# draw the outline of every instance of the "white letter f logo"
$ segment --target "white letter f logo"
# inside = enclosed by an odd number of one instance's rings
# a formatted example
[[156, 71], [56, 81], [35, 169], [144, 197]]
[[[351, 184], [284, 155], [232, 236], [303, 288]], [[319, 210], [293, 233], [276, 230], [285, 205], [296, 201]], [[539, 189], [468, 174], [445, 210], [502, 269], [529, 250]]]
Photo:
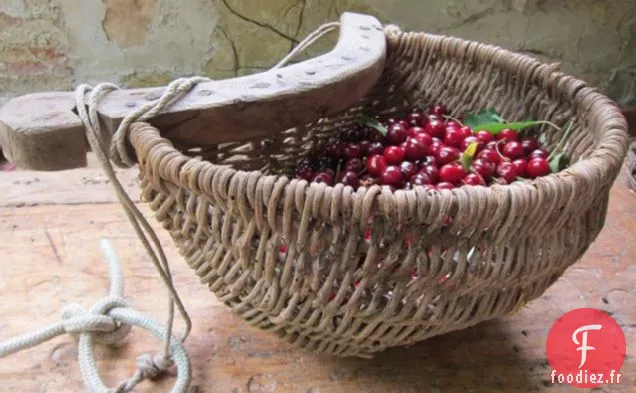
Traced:
[[[586, 360], [586, 354], [588, 350], [594, 350], [595, 348], [587, 345], [588, 330], [601, 330], [602, 325], [585, 325], [587, 326], [582, 326], [575, 330], [572, 336], [573, 343], [582, 345], [576, 349], [582, 352], [581, 357], [581, 362], [578, 368], [581, 368], [585, 364]], [[582, 331], [582, 343], [578, 342], [577, 335]]]

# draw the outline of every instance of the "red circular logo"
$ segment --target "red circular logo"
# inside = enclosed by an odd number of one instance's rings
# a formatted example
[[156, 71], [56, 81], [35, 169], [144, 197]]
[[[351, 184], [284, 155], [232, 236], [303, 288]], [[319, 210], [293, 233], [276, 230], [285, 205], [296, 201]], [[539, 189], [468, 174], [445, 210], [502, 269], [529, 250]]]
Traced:
[[551, 374], [551, 382], [557, 384], [568, 384], [575, 387], [584, 388], [592, 388], [607, 384], [620, 384], [622, 376], [620, 370], [624, 362], [626, 353], [626, 342], [624, 333], [618, 323], [609, 315], [603, 311], [591, 308], [581, 308], [570, 311], [556, 321], [549, 332], [546, 344], [546, 353], [548, 362], [552, 369]]

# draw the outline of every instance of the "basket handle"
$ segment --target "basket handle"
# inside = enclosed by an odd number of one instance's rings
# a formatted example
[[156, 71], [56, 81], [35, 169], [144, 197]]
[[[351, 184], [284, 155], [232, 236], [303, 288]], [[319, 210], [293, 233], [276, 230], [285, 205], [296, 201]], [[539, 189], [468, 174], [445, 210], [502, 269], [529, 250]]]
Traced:
[[[160, 115], [148, 120], [152, 125], [162, 130], [163, 136], [180, 145], [190, 147], [204, 146], [265, 136], [338, 113], [352, 106], [367, 94], [379, 79], [383, 71], [386, 49], [386, 39], [382, 25], [372, 16], [346, 12], [341, 16], [339, 41], [330, 52], [303, 62], [257, 74], [229, 79], [200, 83]], [[8, 102], [0, 111], [0, 145], [5, 156], [18, 167], [31, 170], [52, 171], [84, 167], [88, 164], [86, 154], [90, 149], [85, 137], [84, 126], [75, 112], [75, 94], [71, 92], [48, 92], [20, 96]], [[159, 99], [165, 87], [113, 90], [99, 104], [98, 111], [105, 126], [103, 140], [107, 142], [125, 116], [146, 103]]]

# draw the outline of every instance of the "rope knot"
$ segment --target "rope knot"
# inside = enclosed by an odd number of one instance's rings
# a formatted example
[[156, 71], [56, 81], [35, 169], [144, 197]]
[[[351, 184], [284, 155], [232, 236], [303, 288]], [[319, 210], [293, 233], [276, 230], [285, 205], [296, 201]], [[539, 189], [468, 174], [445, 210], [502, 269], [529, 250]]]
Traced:
[[160, 354], [153, 355], [145, 353], [138, 356], [136, 362], [137, 368], [141, 375], [142, 379], [153, 379], [165, 372], [173, 366], [174, 362], [169, 358]]
[[108, 345], [119, 345], [131, 330], [131, 326], [115, 319], [109, 315], [109, 311], [115, 308], [125, 308], [129, 307], [128, 301], [118, 296], [109, 296], [99, 300], [89, 311], [77, 304], [71, 304], [63, 308], [62, 313], [62, 318], [64, 331], [75, 336], [84, 333], [91, 334], [96, 341]]

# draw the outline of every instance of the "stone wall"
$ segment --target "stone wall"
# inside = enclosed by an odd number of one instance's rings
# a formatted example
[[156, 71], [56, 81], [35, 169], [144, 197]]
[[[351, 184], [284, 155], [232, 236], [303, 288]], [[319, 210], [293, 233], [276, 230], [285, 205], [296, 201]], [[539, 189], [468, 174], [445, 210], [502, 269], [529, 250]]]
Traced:
[[[469, 38], [532, 54], [553, 61], [562, 61], [564, 69], [598, 86], [625, 105], [636, 103], [636, 0], [295, 0], [0, 0], [0, 103], [10, 97], [29, 92], [72, 89], [78, 83], [108, 81], [130, 87], [166, 84], [175, 77], [196, 74], [219, 78], [258, 72], [273, 65], [307, 34], [324, 22], [336, 20], [341, 12], [348, 10], [374, 14], [384, 22], [396, 23], [409, 30], [420, 30]], [[313, 55], [328, 48], [331, 42], [327, 41], [308, 53]]]

